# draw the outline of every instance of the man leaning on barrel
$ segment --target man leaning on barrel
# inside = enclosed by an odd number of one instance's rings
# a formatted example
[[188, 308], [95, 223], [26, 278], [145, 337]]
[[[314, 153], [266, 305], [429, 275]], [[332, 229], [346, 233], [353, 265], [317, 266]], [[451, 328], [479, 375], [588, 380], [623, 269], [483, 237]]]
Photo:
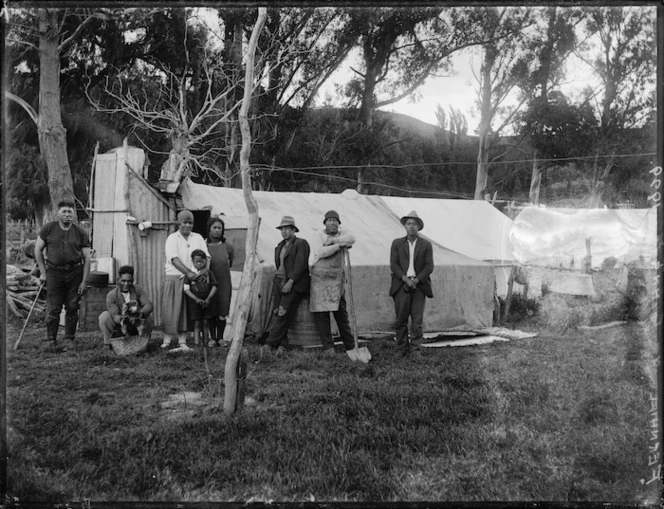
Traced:
[[308, 261], [310, 250], [308, 242], [294, 235], [299, 231], [292, 216], [284, 216], [277, 227], [280, 231], [283, 239], [275, 248], [275, 265], [276, 269], [273, 284], [273, 322], [263, 350], [267, 352], [274, 352], [279, 356], [283, 355], [285, 348], [283, 342], [286, 337], [289, 326], [295, 315], [299, 304], [303, 297], [309, 293], [310, 279]]

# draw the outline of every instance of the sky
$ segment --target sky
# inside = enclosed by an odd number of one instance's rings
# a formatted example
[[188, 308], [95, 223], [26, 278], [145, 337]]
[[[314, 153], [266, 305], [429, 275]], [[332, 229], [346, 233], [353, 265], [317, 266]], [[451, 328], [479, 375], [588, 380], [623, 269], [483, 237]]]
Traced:
[[[407, 97], [398, 102], [385, 106], [380, 110], [408, 115], [433, 125], [437, 124], [436, 111], [439, 104], [447, 111], [452, 107], [459, 110], [466, 116], [468, 123], [468, 134], [474, 134], [479, 125], [479, 110], [476, 104], [478, 83], [475, 74], [479, 73], [481, 58], [479, 50], [471, 50], [461, 51], [452, 56], [452, 71], [446, 76], [429, 78], [418, 90], [416, 96]], [[592, 75], [590, 67], [584, 62], [572, 55], [568, 63], [568, 81], [561, 86], [562, 91], [571, 99], [589, 84], [594, 87], [599, 85], [598, 79]], [[329, 83], [324, 87], [322, 94], [331, 93], [335, 85], [344, 83], [350, 74], [345, 70], [340, 70], [332, 76]], [[511, 102], [516, 102], [514, 97]]]
[[[405, 114], [433, 125], [437, 125], [436, 110], [439, 104], [446, 110], [451, 106], [465, 114], [468, 121], [468, 131], [471, 135], [479, 124], [479, 114], [475, 106], [476, 94], [475, 88], [476, 80], [473, 74], [473, 67], [479, 69], [479, 54], [473, 55], [472, 51], [459, 52], [452, 58], [453, 64], [453, 71], [447, 76], [431, 78], [424, 83], [417, 91], [416, 96], [407, 97], [398, 102], [380, 108], [385, 111]], [[321, 94], [334, 90], [335, 84], [344, 84], [350, 75], [347, 70], [342, 69], [333, 75]]]
[[[451, 106], [465, 114], [468, 121], [468, 133], [473, 134], [479, 125], [479, 110], [476, 104], [478, 83], [473, 72], [478, 73], [480, 64], [480, 55], [468, 52], [457, 55], [453, 60], [456, 72], [454, 76], [431, 79], [424, 84], [419, 91], [420, 99], [415, 102], [408, 98], [383, 108], [386, 111], [392, 111], [409, 115], [436, 126], [437, 122], [435, 112], [439, 104], [446, 110]], [[573, 77], [561, 86], [562, 91], [571, 99], [581, 92], [583, 88], [590, 84], [593, 88], [599, 85], [599, 80], [592, 74], [589, 65], [572, 55], [568, 64], [568, 75]], [[514, 97], [511, 102], [516, 102]]]

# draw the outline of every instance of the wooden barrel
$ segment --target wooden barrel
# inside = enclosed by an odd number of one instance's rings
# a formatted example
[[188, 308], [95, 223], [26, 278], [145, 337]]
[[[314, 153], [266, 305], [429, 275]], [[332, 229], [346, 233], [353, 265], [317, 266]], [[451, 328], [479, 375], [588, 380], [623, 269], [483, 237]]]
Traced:
[[295, 347], [305, 348], [322, 346], [316, 325], [314, 316], [309, 309], [309, 297], [305, 296], [301, 301], [298, 307], [295, 318], [291, 323], [288, 330], [288, 346]]
[[86, 294], [81, 298], [79, 308], [79, 320], [78, 329], [82, 331], [94, 331], [99, 330], [99, 325], [98, 318], [101, 313], [106, 310], [106, 296], [110, 290], [116, 286], [106, 286], [102, 287], [88, 286]]

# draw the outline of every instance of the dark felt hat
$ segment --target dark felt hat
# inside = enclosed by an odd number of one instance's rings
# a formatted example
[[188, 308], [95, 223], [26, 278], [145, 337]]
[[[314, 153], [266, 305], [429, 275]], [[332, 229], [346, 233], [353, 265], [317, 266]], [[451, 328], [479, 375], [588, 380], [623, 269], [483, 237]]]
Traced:
[[400, 219], [401, 224], [404, 225], [407, 219], [416, 219], [419, 224], [419, 230], [423, 230], [424, 224], [421, 218], [417, 215], [416, 211], [413, 210], [408, 214], [404, 216]]
[[280, 225], [275, 228], [280, 229], [284, 227], [289, 226], [294, 228], [295, 232], [299, 232], [299, 229], [296, 227], [294, 219], [292, 216], [283, 216]]
[[341, 223], [339, 215], [336, 211], [332, 210], [329, 211], [325, 213], [323, 224], [326, 220], [330, 218], [335, 218], [339, 221], [340, 225]]

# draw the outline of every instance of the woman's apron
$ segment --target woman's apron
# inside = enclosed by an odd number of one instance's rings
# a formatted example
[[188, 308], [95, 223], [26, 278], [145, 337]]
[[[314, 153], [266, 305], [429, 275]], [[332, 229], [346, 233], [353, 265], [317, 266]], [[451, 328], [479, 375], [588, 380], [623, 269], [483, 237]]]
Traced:
[[311, 268], [310, 273], [311, 277], [310, 290], [310, 312], [322, 312], [337, 311], [339, 308], [339, 304], [344, 288], [344, 273], [342, 249], [334, 255], [326, 258], [319, 259]]

